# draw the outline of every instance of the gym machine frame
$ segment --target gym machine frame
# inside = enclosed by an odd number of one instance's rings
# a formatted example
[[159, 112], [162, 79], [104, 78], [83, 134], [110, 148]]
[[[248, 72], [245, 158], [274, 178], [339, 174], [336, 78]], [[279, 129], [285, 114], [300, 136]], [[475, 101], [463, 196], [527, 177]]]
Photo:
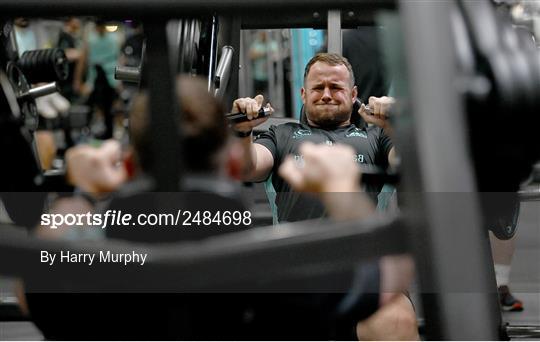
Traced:
[[[423, 2], [399, 0], [408, 68], [410, 99], [415, 105], [409, 108], [414, 125], [397, 126], [397, 144], [403, 159], [404, 195], [417, 194], [414, 198], [405, 198], [403, 220], [367, 220], [360, 222], [337, 223], [329, 221], [323, 229], [316, 229], [308, 222], [284, 225], [277, 231], [254, 230], [199, 243], [185, 243], [176, 246], [175, 251], [146, 245], [140, 246], [152, 253], [145, 271], [131, 273], [134, 281], [150, 282], [149, 274], [181, 274], [179, 278], [164, 279], [176, 285], [202, 285], [198, 272], [204, 272], [205, 279], [225, 284], [229, 281], [248, 280], [274, 272], [284, 273], [283, 264], [298, 268], [330, 262], [348, 268], [363, 259], [409, 251], [414, 254], [422, 292], [434, 291], [422, 299], [426, 321], [426, 338], [440, 340], [495, 340], [500, 338], [501, 317], [496, 300], [497, 293], [490, 252], [481, 222], [473, 169], [468, 158], [463, 106], [453, 85], [452, 40], [449, 16], [451, 2]], [[130, 17], [143, 19], [148, 40], [146, 69], [151, 108], [151, 132], [155, 138], [152, 146], [160, 166], [153, 171], [159, 192], [175, 190], [182, 170], [177, 157], [180, 146], [171, 142], [181, 141], [175, 124], [177, 107], [169, 101], [173, 96], [174, 83], [168, 56], [164, 19], [218, 13], [226, 18], [219, 24], [230, 29], [226, 32], [234, 49], [239, 49], [240, 28], [305, 27], [324, 26], [326, 11], [338, 9], [353, 15], [343, 16], [343, 28], [349, 21], [372, 17], [373, 11], [394, 6], [394, 2], [336, 0], [331, 2], [318, 0], [211, 1], [205, 0], [172, 2], [163, 0], [152, 1], [64, 0], [5, 0], [0, 7], [2, 16], [25, 16], [99, 15], [106, 12], [109, 17]], [[4, 228], [0, 233], [0, 271], [5, 274], [25, 276], [31, 274], [32, 253], [39, 249], [59, 250], [66, 246], [65, 242], [36, 240]], [[234, 98], [238, 80], [238, 57], [235, 53], [228, 92], [224, 99]], [[468, 200], [456, 203], [430, 193], [457, 192], [469, 193]], [[467, 283], [476, 293], [456, 292], [450, 286], [458, 278]], [[133, 245], [110, 241], [104, 244], [112, 251], [121, 251]], [[73, 250], [97, 250], [105, 246], [101, 243], [69, 247]], [[16, 265], [5, 261], [15, 259], [21, 261]], [[447, 127], [458, 127], [450, 135]], [[242, 267], [224, 267], [238, 264], [242, 260]], [[460, 218], [459, 226], [453, 223], [456, 217]], [[345, 260], [343, 250], [350, 252]], [[224, 269], [242, 271], [228, 273]], [[476, 305], [469, 305], [472, 298]], [[281, 13], [295, 13], [290, 16]]]

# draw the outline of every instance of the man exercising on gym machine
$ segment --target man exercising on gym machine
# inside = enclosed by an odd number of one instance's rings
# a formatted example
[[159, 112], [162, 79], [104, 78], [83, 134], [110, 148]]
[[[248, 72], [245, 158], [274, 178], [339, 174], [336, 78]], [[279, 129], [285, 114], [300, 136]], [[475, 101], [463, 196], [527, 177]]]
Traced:
[[[354, 148], [357, 164], [372, 164], [386, 170], [389, 165], [395, 165], [395, 150], [388, 136], [389, 125], [386, 119], [386, 113], [394, 100], [389, 97], [369, 97], [369, 104], [372, 116], [363, 104], [357, 113], [352, 113], [357, 94], [352, 68], [347, 59], [337, 54], [327, 53], [319, 53], [308, 62], [304, 74], [304, 87], [300, 90], [308, 123], [289, 123], [271, 127], [269, 131], [260, 135], [252, 142], [251, 133], [253, 128], [263, 123], [268, 117], [258, 118], [258, 112], [264, 101], [262, 94], [252, 98], [242, 98], [234, 101], [232, 111], [245, 113], [250, 120], [233, 125], [236, 135], [241, 138], [247, 152], [247, 166], [243, 177], [245, 181], [263, 181], [270, 178], [277, 194], [275, 201], [279, 222], [296, 221], [324, 216], [324, 209], [319, 203], [292, 191], [291, 187], [276, 172], [286, 156], [290, 154], [301, 164], [302, 158], [299, 148], [303, 142], [331, 145], [338, 143], [348, 145]], [[369, 127], [358, 127], [351, 123], [358, 113], [365, 121], [373, 125]], [[366, 190], [375, 198], [380, 190], [381, 185], [368, 184]]]

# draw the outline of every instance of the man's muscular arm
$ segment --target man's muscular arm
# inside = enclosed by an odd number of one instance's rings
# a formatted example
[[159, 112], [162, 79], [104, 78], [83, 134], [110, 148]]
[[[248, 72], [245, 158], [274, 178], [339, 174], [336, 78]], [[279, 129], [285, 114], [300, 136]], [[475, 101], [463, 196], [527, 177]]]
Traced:
[[[242, 179], [245, 181], [260, 181], [266, 179], [270, 173], [274, 165], [274, 160], [270, 151], [262, 145], [253, 143], [252, 133], [248, 135], [240, 138], [245, 152], [245, 164]], [[241, 98], [234, 101], [232, 109], [232, 112], [240, 112], [245, 113], [249, 120], [244, 122], [238, 123], [234, 125], [233, 129], [237, 132], [245, 134], [251, 132], [253, 128], [265, 122], [268, 118], [257, 118], [259, 109], [260, 109], [265, 98], [261, 95], [258, 95], [254, 98]]]
[[[381, 127], [386, 135], [392, 139], [393, 133], [393, 129], [388, 119], [388, 113], [390, 109], [395, 103], [395, 99], [392, 97], [384, 96], [379, 98], [371, 96], [368, 101], [369, 101], [370, 112], [363, 103], [358, 112], [364, 120], [366, 122]], [[392, 147], [388, 154], [388, 162], [391, 167], [396, 167], [398, 163], [398, 159], [395, 147]]]

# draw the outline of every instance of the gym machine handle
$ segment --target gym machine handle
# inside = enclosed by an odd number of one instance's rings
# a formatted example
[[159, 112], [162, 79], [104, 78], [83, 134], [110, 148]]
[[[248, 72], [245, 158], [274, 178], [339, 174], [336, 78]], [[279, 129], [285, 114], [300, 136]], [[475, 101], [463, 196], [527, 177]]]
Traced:
[[[246, 114], [238, 112], [239, 113], [230, 113], [225, 115], [225, 116], [229, 121], [231, 123], [238, 123], [242, 122], [249, 121]], [[261, 107], [258, 112], [258, 117], [254, 119], [256, 119], [263, 118], [268, 116], [272, 113], [270, 108], [266, 107]]]
[[114, 78], [121, 81], [140, 84], [141, 82], [142, 69], [144, 65], [145, 58], [146, 52], [146, 38], [143, 42], [141, 54], [141, 59], [138, 66], [135, 67], [131, 66], [116, 66], [115, 71]]
[[115, 69], [115, 79], [127, 82], [136, 83], [140, 83], [141, 73], [140, 69], [141, 68], [137, 67], [117, 66]]
[[361, 184], [388, 184], [395, 185], [399, 183], [400, 179], [400, 174], [394, 171], [384, 169], [375, 165], [369, 164], [361, 164], [361, 170], [362, 174], [361, 179]]
[[[369, 105], [365, 104], [364, 107], [365, 105], [366, 111], [367, 111], [369, 115], [376, 115], [373, 112], [373, 111]], [[384, 116], [387, 118], [388, 118], [388, 114], [387, 112]], [[359, 108], [360, 108], [361, 102], [358, 107]], [[358, 101], [357, 99], [356, 101]]]
[[41, 86], [39, 86], [32, 88], [27, 92], [20, 95], [19, 98], [22, 98], [29, 97], [33, 99], [52, 94], [59, 91], [59, 90], [58, 86], [56, 82], [52, 82]]
[[230, 46], [224, 46], [222, 49], [222, 53], [216, 71], [214, 78], [214, 87], [215, 89], [214, 94], [217, 98], [221, 98], [225, 92], [230, 77], [232, 62], [232, 57], [235, 50]]

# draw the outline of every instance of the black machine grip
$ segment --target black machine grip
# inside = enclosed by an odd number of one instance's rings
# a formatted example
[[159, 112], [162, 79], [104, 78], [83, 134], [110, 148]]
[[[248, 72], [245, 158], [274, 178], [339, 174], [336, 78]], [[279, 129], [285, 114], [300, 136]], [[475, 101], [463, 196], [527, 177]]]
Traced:
[[[229, 113], [224, 116], [229, 120], [230, 123], [238, 123], [248, 121], [248, 119], [245, 113], [241, 113], [239, 112], [237, 113]], [[270, 109], [266, 107], [261, 107], [258, 112], [259, 113], [257, 118], [261, 118], [269, 116], [271, 113]], [[361, 104], [361, 102], [357, 99], [353, 104], [353, 113], [357, 113], [360, 108]], [[372, 115], [372, 113], [370, 107], [366, 105], [366, 108], [368, 112]]]
[[[230, 113], [225, 115], [226, 118], [232, 123], [238, 123], [242, 122], [249, 121], [246, 114], [238, 112], [239, 113]], [[269, 107], [261, 107], [258, 112], [258, 117], [254, 119], [256, 119], [263, 118], [268, 116], [272, 113]]]
[[369, 164], [361, 164], [361, 168], [362, 172], [361, 181], [362, 183], [371, 184], [388, 184], [395, 185], [399, 183], [400, 179], [400, 173], [393, 171], [384, 169], [375, 165]]

